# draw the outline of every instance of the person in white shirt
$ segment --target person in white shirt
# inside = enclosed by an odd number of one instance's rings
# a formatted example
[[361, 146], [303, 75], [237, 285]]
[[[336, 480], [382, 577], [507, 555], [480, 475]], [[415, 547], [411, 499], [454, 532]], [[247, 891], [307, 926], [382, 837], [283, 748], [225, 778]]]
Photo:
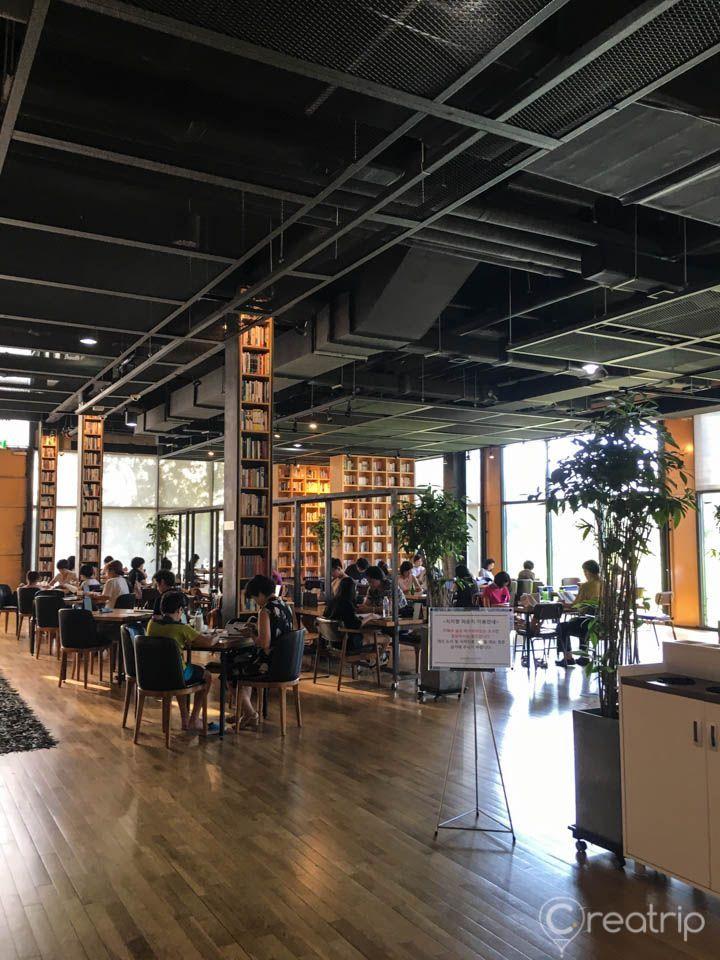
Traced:
[[101, 586], [95, 575], [95, 567], [91, 564], [83, 564], [79, 569], [81, 589], [83, 593], [101, 593]]
[[425, 591], [427, 586], [427, 581], [426, 570], [423, 564], [423, 559], [421, 554], [418, 553], [413, 557], [412, 574], [418, 582], [422, 590]]
[[484, 559], [482, 568], [479, 572], [478, 578], [481, 582], [488, 583], [492, 582], [494, 580], [495, 572], [494, 574], [495, 560], [489, 557]]
[[108, 578], [104, 585], [101, 598], [109, 609], [114, 609], [119, 596], [126, 595], [130, 593], [128, 585], [123, 573], [123, 567], [121, 561], [115, 560], [108, 565]]

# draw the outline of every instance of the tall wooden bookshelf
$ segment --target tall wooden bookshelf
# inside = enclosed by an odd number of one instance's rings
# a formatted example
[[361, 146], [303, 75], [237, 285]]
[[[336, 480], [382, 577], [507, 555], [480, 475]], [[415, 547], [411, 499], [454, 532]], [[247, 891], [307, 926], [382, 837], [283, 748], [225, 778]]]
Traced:
[[78, 564], [93, 564], [99, 571], [101, 555], [103, 455], [104, 441], [104, 422], [102, 417], [89, 415], [79, 417], [78, 426], [79, 511], [78, 518]]
[[[375, 498], [367, 500], [350, 500], [336, 501], [333, 510], [343, 530], [338, 554], [344, 563], [362, 555], [374, 563], [382, 559], [389, 565], [392, 559], [392, 531], [390, 521], [391, 505], [390, 498]], [[413, 459], [396, 457], [339, 455], [330, 459], [331, 488], [333, 492], [361, 493], [364, 487], [370, 489], [396, 487], [401, 493], [404, 488], [412, 488], [415, 484], [415, 463]]]
[[[239, 520], [238, 563], [241, 609], [245, 607], [244, 588], [248, 581], [257, 574], [269, 575], [271, 571], [272, 461], [272, 368], [273, 322], [269, 319], [240, 333], [240, 419], [239, 423], [241, 472], [239, 480]], [[241, 321], [253, 318], [242, 316]]]
[[36, 557], [37, 569], [43, 574], [52, 577], [55, 563], [56, 519], [58, 444], [58, 431], [42, 428], [39, 433], [38, 520]]
[[[309, 464], [277, 464], [274, 468], [274, 491], [277, 499], [317, 495], [330, 492], [330, 469], [329, 465]], [[324, 514], [324, 507], [320, 504], [308, 504], [301, 507], [301, 535], [302, 566], [301, 573], [303, 578], [316, 578], [324, 576], [324, 544], [320, 543], [312, 528]], [[294, 507], [275, 507], [274, 540], [273, 557], [277, 563], [277, 570], [284, 579], [292, 579], [294, 572]]]

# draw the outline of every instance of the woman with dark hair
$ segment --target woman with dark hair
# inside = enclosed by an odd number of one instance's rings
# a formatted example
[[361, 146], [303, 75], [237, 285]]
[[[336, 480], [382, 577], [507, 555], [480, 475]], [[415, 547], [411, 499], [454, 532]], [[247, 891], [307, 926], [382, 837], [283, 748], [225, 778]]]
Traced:
[[379, 560], [376, 565], [383, 573], [386, 579], [391, 579], [391, 573], [389, 568], [387, 564], [384, 560]]
[[485, 587], [483, 598], [486, 606], [505, 606], [509, 605], [511, 597], [509, 589], [511, 579], [508, 573], [504, 571], [499, 571], [494, 577], [493, 581]]
[[123, 573], [123, 566], [120, 560], [113, 560], [107, 566], [108, 578], [103, 587], [103, 591], [100, 600], [104, 601], [109, 608], [114, 609], [118, 597], [122, 595], [126, 595], [130, 592], [128, 586], [127, 581]]
[[194, 552], [186, 564], [185, 571], [185, 577], [186, 587], [192, 587], [198, 585], [198, 579], [196, 573], [196, 567], [199, 560], [199, 555]]
[[162, 557], [160, 563], [160, 569], [165, 570], [172, 570], [172, 564], [171, 560], [167, 557]]
[[254, 639], [254, 649], [250, 658], [244, 653], [233, 664], [232, 673], [233, 679], [239, 681], [238, 694], [238, 708], [240, 712], [239, 727], [244, 728], [254, 728], [258, 726], [259, 717], [250, 700], [251, 686], [243, 684], [243, 680], [260, 679], [267, 673], [273, 646], [280, 636], [295, 629], [291, 610], [281, 598], [275, 596], [275, 584], [268, 576], [258, 575], [249, 580], [245, 592], [246, 599], [254, 599], [258, 606], [257, 633]]
[[82, 564], [79, 571], [81, 588], [83, 593], [100, 593], [101, 586], [95, 574], [95, 568], [93, 564]]
[[453, 598], [453, 606], [460, 607], [471, 607], [474, 603], [479, 591], [475, 580], [465, 564], [458, 564], [455, 568], [455, 576]]
[[[356, 583], [351, 577], [343, 577], [340, 581], [336, 592], [326, 606], [324, 613], [326, 619], [340, 621], [345, 628], [352, 629], [357, 629], [361, 628], [362, 621], [358, 615], [356, 603]], [[362, 634], [348, 634], [347, 645], [347, 652], [354, 651], [362, 647]]]
[[74, 575], [68, 566], [68, 560], [62, 559], [57, 562], [56, 567], [58, 572], [48, 584], [48, 590], [55, 585], [61, 589], [66, 590], [70, 590], [71, 586], [75, 583], [75, 579]]
[[399, 568], [398, 581], [398, 585], [406, 596], [421, 595], [422, 589], [418, 580], [413, 573], [413, 564], [407, 560], [402, 562]]
[[145, 561], [143, 557], [132, 557], [131, 564], [131, 568], [127, 578], [128, 585], [130, 589], [136, 596], [141, 595], [142, 588], [146, 581], [147, 577], [144, 567]]

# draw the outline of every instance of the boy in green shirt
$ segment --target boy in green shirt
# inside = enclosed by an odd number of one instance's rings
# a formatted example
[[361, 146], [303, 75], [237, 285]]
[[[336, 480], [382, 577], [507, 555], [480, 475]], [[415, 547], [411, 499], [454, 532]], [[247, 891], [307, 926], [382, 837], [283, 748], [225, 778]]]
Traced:
[[[183, 595], [178, 590], [162, 593], [160, 607], [161, 619], [149, 621], [147, 632], [148, 637], [170, 637], [177, 643], [182, 658], [185, 651], [200, 634], [188, 625], [180, 622], [185, 603]], [[199, 691], [195, 696], [191, 715], [188, 720], [187, 709], [187, 698], [178, 697], [183, 729], [202, 729], [202, 723], [199, 718], [203, 697], [203, 691]], [[189, 664], [184, 667], [183, 677], [186, 687], [204, 682], [208, 693], [212, 682], [212, 675], [201, 666], [193, 664]]]

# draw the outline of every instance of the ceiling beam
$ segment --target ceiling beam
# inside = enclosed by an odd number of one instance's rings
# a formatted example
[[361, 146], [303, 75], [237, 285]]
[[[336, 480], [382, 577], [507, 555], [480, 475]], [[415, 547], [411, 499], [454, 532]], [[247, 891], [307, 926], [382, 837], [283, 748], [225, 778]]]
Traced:
[[[429, 99], [383, 85], [378, 83], [221, 34], [114, 0], [64, 0], [69, 4], [192, 42], [208, 46], [236, 56], [347, 90], [428, 116], [539, 148], [552, 149], [560, 142], [545, 135], [522, 129], [513, 125], [448, 105], [443, 101], [451, 98], [457, 89], [442, 99]], [[550, 0], [546, 7], [523, 25], [526, 34], [566, 4], [569, 0]], [[483, 57], [473, 68], [475, 72], [462, 81], [463, 87], [486, 67]], [[494, 62], [498, 55], [493, 49], [489, 63]], [[664, 0], [666, 6], [678, 0]]]
[[3, 170], [19, 113], [44, 26], [49, 5], [49, 0], [34, 0], [27, 25], [14, 77], [0, 127], [0, 175]]
[[[116, 333], [128, 336], [141, 336], [144, 331], [130, 329], [126, 327], [99, 325], [94, 321], [82, 322], [46, 319], [33, 316], [23, 316], [11, 314], [0, 313], [0, 321], [8, 321], [31, 325], [52, 326], [82, 330], [100, 334], [109, 333]], [[154, 335], [154, 339], [173, 341], [177, 339], [176, 335], [159, 333]], [[214, 344], [219, 341], [206, 338], [194, 338], [194, 342], [206, 344]], [[75, 352], [74, 348], [68, 352]]]
[[31, 277], [24, 277], [6, 274], [0, 274], [0, 282], [12, 282], [30, 285], [48, 287], [75, 292], [133, 300], [168, 305], [177, 305], [183, 303], [183, 301], [124, 291], [119, 291], [102, 288], [98, 288]]

